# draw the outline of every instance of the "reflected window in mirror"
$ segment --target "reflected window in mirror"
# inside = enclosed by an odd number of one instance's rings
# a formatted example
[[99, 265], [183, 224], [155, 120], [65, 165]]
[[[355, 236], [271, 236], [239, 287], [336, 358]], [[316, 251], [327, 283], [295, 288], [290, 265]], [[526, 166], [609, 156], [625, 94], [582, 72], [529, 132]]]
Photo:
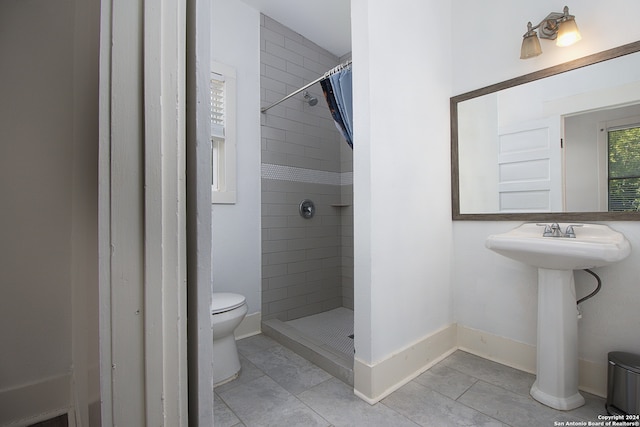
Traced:
[[[638, 147], [618, 137], [611, 146], [609, 137], [610, 131], [622, 130], [634, 127], [640, 120], [640, 104], [615, 108], [606, 108], [568, 116], [563, 119], [564, 137], [563, 170], [565, 210], [571, 212], [630, 212], [629, 204], [615, 198], [623, 197], [628, 200], [631, 196], [628, 189], [629, 178], [640, 175], [638, 168], [632, 162]], [[611, 197], [612, 192], [619, 196]], [[627, 135], [623, 132], [616, 135]]]
[[617, 212], [634, 211], [640, 211], [640, 117], [634, 117], [633, 124], [619, 128], [612, 128], [606, 129], [608, 144], [608, 210]]

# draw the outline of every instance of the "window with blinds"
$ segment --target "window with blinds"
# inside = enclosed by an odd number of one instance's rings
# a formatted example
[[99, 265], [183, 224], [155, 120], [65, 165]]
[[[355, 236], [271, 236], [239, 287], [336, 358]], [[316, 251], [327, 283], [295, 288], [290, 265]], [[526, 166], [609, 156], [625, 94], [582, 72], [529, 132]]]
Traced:
[[640, 211], [640, 123], [632, 125], [620, 128], [612, 128], [607, 130], [608, 134], [608, 210], [616, 212], [627, 211]]
[[213, 63], [210, 78], [210, 131], [212, 147], [211, 153], [212, 173], [212, 203], [236, 203], [236, 153], [235, 149], [236, 143], [236, 87], [235, 70], [223, 64]]

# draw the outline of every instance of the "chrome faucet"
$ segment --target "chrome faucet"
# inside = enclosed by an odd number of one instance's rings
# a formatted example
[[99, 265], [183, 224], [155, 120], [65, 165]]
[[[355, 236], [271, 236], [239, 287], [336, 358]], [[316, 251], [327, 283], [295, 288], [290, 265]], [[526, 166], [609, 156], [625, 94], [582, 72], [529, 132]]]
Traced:
[[562, 237], [562, 232], [560, 227], [558, 223], [553, 223], [550, 227], [551, 234], [549, 235], [552, 237]]
[[580, 227], [583, 225], [576, 224], [568, 225], [564, 233], [558, 223], [553, 223], [551, 224], [536, 224], [536, 225], [545, 227], [543, 233], [543, 237], [557, 237], [572, 238], [576, 238], [574, 227]]

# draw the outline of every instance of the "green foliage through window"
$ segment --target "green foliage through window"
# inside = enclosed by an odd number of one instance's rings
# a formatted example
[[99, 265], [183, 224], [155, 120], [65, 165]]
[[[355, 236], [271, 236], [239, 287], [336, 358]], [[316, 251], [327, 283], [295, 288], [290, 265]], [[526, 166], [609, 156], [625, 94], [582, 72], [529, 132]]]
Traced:
[[627, 128], [608, 131], [608, 175], [609, 211], [640, 211], [640, 126]]

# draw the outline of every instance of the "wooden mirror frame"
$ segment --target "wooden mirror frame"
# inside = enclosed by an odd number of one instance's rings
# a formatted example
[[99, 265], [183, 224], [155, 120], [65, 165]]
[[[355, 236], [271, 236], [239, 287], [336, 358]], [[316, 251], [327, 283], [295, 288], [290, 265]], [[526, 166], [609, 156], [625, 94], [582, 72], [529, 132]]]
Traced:
[[523, 84], [620, 57], [640, 51], [640, 41], [638, 41], [561, 64], [472, 91], [455, 96], [450, 99], [451, 141], [451, 174], [452, 196], [452, 220], [516, 221], [551, 221], [558, 222], [566, 220], [575, 221], [640, 221], [640, 212], [571, 212], [507, 213], [460, 213], [459, 165], [458, 140], [458, 103], [467, 100]]

